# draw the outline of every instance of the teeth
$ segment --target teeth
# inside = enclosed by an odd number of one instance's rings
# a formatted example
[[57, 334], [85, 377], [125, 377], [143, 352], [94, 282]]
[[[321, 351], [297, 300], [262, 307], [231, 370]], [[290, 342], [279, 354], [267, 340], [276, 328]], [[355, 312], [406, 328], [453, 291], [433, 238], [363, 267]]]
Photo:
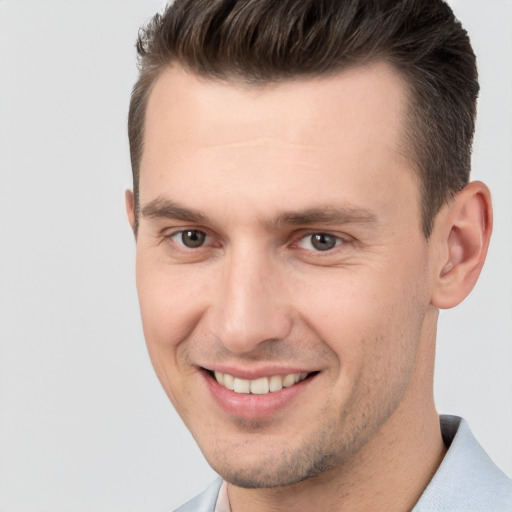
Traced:
[[288, 374], [290, 375], [286, 375], [283, 380], [283, 387], [288, 387], [296, 383], [295, 379], [295, 375], [297, 374]]
[[[219, 374], [224, 376], [223, 377], [223, 386], [230, 390], [233, 390], [234, 388], [234, 377], [228, 374]], [[220, 372], [215, 372], [218, 373]], [[222, 385], [222, 382], [220, 382], [221, 383]]]
[[283, 386], [283, 380], [281, 376], [271, 376], [269, 380], [269, 388], [270, 392], [273, 392], [281, 390]]
[[247, 394], [251, 393], [250, 392], [250, 381], [248, 380], [236, 378], [234, 380], [234, 386], [233, 390], [238, 393]]
[[265, 394], [269, 393], [269, 379], [265, 377], [263, 378], [262, 378], [250, 381], [250, 390], [251, 394]]
[[283, 376], [276, 375], [269, 377], [265, 377], [253, 380], [249, 380], [237, 378], [230, 375], [215, 371], [215, 378], [219, 384], [228, 389], [243, 394], [258, 394], [260, 395], [281, 390], [284, 387], [289, 387], [306, 378], [308, 374], [307, 372], [290, 374]]

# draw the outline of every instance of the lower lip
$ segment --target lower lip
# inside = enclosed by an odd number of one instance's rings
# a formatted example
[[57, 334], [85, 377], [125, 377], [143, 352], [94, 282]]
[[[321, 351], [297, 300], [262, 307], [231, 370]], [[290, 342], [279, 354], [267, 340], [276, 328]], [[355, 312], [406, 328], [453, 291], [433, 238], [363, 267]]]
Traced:
[[263, 419], [275, 414], [289, 406], [296, 397], [307, 389], [315, 379], [316, 375], [311, 376], [289, 387], [284, 388], [278, 391], [261, 395], [253, 394], [245, 394], [237, 393], [222, 386], [208, 373], [205, 372], [204, 378], [207, 386], [213, 398], [223, 411], [229, 415], [243, 419]]

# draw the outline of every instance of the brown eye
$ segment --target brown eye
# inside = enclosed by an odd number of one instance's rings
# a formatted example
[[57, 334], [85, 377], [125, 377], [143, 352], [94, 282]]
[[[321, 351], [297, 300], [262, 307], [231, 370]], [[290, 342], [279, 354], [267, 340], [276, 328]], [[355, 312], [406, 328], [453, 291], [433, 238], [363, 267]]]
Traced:
[[178, 233], [174, 235], [177, 242], [188, 248], [196, 248], [200, 247], [204, 244], [206, 239], [206, 235], [204, 232], [197, 230], [186, 230]]

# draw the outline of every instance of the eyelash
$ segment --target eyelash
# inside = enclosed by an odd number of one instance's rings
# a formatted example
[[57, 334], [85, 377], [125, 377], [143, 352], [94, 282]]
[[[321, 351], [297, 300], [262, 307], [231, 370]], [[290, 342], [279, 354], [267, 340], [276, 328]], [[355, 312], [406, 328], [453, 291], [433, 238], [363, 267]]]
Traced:
[[[332, 251], [337, 247], [345, 243], [345, 240], [338, 236], [334, 235], [330, 233], [320, 232], [315, 232], [313, 233], [309, 233], [303, 236], [293, 245], [297, 246], [314, 253], [328, 253]], [[315, 249], [315, 238], [317, 243], [322, 243], [322, 239], [330, 239], [334, 242], [334, 246], [322, 250], [317, 247]], [[314, 248], [301, 247], [300, 243], [305, 242]]]
[[[328, 232], [318, 231], [304, 233], [289, 246], [289, 247], [302, 249], [318, 256], [325, 254], [331, 254], [336, 248], [351, 243], [347, 236], [341, 237]], [[183, 251], [195, 251], [199, 249], [207, 247], [209, 242], [214, 238], [205, 231], [200, 229], [191, 228], [189, 229], [182, 229], [163, 236], [167, 240], [169, 240]], [[183, 243], [183, 235], [188, 232], [193, 232], [201, 234], [204, 238], [204, 243], [195, 247], [189, 247]], [[325, 250], [315, 249], [313, 239], [314, 236], [319, 237], [334, 239], [334, 246]], [[314, 247], [312, 248], [301, 247], [300, 243], [307, 242], [309, 239], [309, 245]], [[214, 243], [215, 246], [220, 247], [220, 243]], [[181, 236], [181, 240], [176, 240], [176, 238]]]
[[193, 251], [200, 248], [204, 248], [205, 244], [202, 244], [196, 247], [189, 247], [185, 245], [182, 241], [180, 242], [176, 240], [176, 237], [180, 236], [180, 234], [183, 239], [183, 235], [188, 232], [193, 232], [198, 233], [205, 236], [204, 237], [205, 242], [212, 238], [206, 231], [198, 229], [185, 229], [176, 231], [172, 233], [164, 236], [164, 238], [169, 240], [180, 247], [183, 250], [189, 250]]

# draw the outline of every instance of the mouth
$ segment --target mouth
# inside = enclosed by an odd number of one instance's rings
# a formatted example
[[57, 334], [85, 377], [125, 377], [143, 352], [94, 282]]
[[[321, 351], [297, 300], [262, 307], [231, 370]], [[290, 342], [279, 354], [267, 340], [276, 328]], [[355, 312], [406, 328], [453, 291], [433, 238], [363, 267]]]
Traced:
[[292, 373], [284, 375], [277, 375], [267, 376], [251, 380], [235, 377], [227, 373], [223, 373], [219, 371], [208, 370], [208, 373], [224, 388], [239, 394], [244, 394], [263, 395], [280, 391], [284, 388], [288, 388], [300, 382], [317, 374], [319, 372], [310, 372]]
[[202, 373], [211, 396], [214, 401], [227, 416], [238, 420], [258, 420], [283, 417], [279, 414], [288, 408], [309, 389], [314, 389], [316, 378], [321, 371], [284, 373], [279, 374], [277, 369], [268, 369], [267, 375], [261, 370], [252, 376], [247, 370], [234, 375], [220, 369], [209, 369], [202, 367]]

